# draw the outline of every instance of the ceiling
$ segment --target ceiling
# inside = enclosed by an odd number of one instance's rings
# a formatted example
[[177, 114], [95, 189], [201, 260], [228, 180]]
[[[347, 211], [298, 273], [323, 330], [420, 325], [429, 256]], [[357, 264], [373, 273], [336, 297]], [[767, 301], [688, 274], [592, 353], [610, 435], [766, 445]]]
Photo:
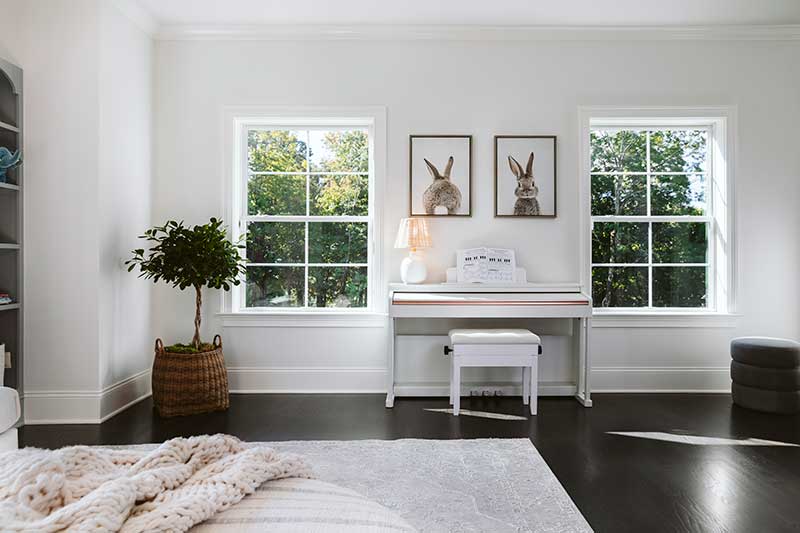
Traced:
[[178, 0], [121, 0], [135, 5], [149, 16], [157, 26], [304, 25], [427, 25], [602, 26], [700, 26], [800, 24], [800, 0], [493, 0]]

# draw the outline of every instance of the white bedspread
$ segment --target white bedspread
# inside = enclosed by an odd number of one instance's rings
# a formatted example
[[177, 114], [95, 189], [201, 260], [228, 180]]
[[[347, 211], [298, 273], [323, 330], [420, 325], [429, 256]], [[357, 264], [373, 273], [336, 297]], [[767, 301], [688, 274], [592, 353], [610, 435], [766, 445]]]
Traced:
[[75, 446], [53, 451], [31, 448], [0, 453], [0, 531], [27, 532], [53, 532], [67, 529], [71, 531], [176, 532], [184, 531], [236, 503], [253, 492], [266, 481], [290, 477], [310, 477], [310, 469], [296, 455], [278, 454], [268, 447], [249, 447], [234, 437], [225, 435], [171, 439], [153, 450], [128, 450]]

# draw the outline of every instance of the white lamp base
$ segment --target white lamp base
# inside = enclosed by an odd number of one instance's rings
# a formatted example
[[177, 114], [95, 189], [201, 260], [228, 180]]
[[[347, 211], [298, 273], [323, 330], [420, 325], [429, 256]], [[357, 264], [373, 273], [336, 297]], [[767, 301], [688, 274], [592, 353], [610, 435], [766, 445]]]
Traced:
[[421, 253], [416, 251], [411, 251], [408, 257], [404, 258], [401, 264], [401, 278], [403, 283], [408, 284], [415, 284], [422, 283], [425, 281], [427, 274], [427, 270]]

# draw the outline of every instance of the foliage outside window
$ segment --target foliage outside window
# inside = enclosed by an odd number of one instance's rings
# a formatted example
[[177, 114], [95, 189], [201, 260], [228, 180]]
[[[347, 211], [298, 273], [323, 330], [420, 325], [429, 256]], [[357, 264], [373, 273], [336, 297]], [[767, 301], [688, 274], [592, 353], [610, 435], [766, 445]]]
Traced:
[[241, 231], [245, 233], [247, 267], [242, 306], [246, 308], [366, 308], [368, 304], [370, 209], [369, 203], [370, 165], [369, 134], [367, 128], [302, 128], [248, 127], [246, 131], [246, 202]]
[[709, 191], [711, 182], [710, 128], [696, 127], [647, 128], [639, 126], [630, 128], [616, 126], [607, 128], [592, 127], [590, 135], [591, 154], [592, 276], [592, 294], [595, 308], [708, 309], [713, 305], [713, 249], [711, 245], [714, 223]]

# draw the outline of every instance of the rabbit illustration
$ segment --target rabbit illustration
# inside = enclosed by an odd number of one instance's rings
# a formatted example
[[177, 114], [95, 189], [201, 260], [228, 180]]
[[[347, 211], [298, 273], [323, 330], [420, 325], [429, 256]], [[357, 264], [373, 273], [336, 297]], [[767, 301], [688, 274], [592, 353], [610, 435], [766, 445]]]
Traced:
[[534, 157], [534, 153], [531, 152], [524, 172], [519, 162], [509, 155], [508, 160], [512, 173], [516, 176], [517, 182], [517, 186], [515, 192], [517, 199], [514, 205], [514, 210], [513, 215], [518, 216], [535, 216], [540, 215], [540, 207], [537, 198], [539, 192], [534, 180], [533, 169]]
[[454, 157], [450, 156], [447, 163], [443, 174], [429, 161], [425, 158], [424, 160], [433, 178], [433, 183], [427, 188], [423, 194], [423, 205], [427, 215], [434, 215], [436, 207], [441, 206], [446, 207], [448, 215], [454, 215], [461, 206], [461, 193], [459, 189], [450, 179], [450, 175], [454, 161]]

